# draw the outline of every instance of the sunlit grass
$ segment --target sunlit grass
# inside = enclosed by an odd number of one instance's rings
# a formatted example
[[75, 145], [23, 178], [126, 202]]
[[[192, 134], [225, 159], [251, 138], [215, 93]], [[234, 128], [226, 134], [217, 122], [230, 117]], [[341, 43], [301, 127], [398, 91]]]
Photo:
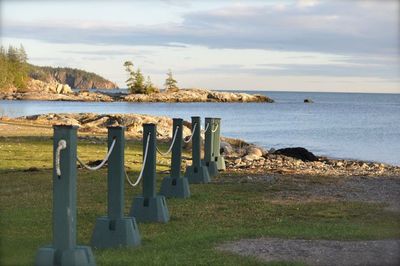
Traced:
[[[295, 202], [282, 204], [271, 202], [269, 192], [296, 189], [292, 182], [273, 184], [258, 182], [240, 183], [233, 177], [220, 182], [203, 185], [190, 185], [192, 197], [186, 200], [176, 199], [168, 199], [167, 203], [172, 218], [168, 224], [139, 224], [143, 245], [134, 249], [95, 250], [96, 265], [205, 265], [261, 265], [262, 263], [254, 259], [215, 250], [216, 245], [225, 241], [253, 237], [271, 237], [317, 239], [375, 239], [400, 237], [400, 214], [383, 210], [382, 205], [357, 202]], [[41, 246], [51, 243], [52, 235], [51, 223], [52, 193], [51, 173], [52, 161], [52, 141], [45, 137], [16, 137], [12, 138], [0, 138], [1, 220], [0, 265], [32, 265], [37, 249]], [[95, 172], [78, 169], [78, 240], [80, 244], [88, 244], [96, 217], [106, 214], [107, 189], [105, 168]], [[78, 154], [86, 161], [103, 158], [106, 151], [105, 140], [79, 140]], [[126, 156], [131, 176], [136, 177], [140, 169], [142, 143], [131, 141], [127, 145]], [[125, 193], [125, 210], [127, 214], [133, 198], [140, 193], [140, 188], [133, 189], [126, 184]], [[160, 171], [168, 169], [168, 159], [161, 159], [156, 170]], [[282, 263], [271, 263], [270, 265], [298, 265]], [[36, 171], [24, 171], [35, 166]], [[158, 175], [159, 182], [163, 175]]]

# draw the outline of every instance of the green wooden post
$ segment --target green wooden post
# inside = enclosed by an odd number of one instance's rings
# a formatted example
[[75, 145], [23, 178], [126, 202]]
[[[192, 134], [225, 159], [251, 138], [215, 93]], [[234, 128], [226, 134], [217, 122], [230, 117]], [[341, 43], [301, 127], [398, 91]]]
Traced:
[[[77, 169], [76, 165], [77, 149], [77, 126], [54, 126], [53, 151], [53, 242], [51, 246], [43, 247], [38, 250], [35, 261], [35, 265], [42, 266], [59, 265], [63, 266], [76, 265], [92, 266], [96, 264], [91, 248], [86, 246], [77, 246], [76, 243], [76, 187]], [[60, 167], [61, 175], [57, 175], [56, 152], [60, 140], [66, 141], [66, 148], [60, 151]]]
[[142, 195], [134, 199], [130, 211], [130, 216], [134, 216], [137, 222], [158, 222], [167, 223], [169, 220], [169, 214], [165, 199], [165, 197], [161, 195], [156, 195], [156, 124], [143, 124], [143, 157], [145, 154], [148, 135], [150, 138], [147, 154], [147, 158], [143, 158], [143, 162], [145, 165], [143, 175], [143, 191]]
[[188, 181], [187, 177], [181, 177], [181, 166], [182, 154], [183, 124], [183, 120], [179, 118], [173, 118], [173, 135], [176, 131], [176, 136], [172, 135], [172, 141], [175, 136], [175, 142], [173, 143], [171, 161], [171, 175], [164, 178], [161, 185], [160, 194], [167, 197], [186, 198], [190, 197], [190, 190]]
[[186, 170], [185, 175], [188, 179], [189, 183], [206, 183], [210, 182], [210, 178], [207, 167], [202, 165], [201, 160], [201, 124], [200, 117], [196, 116], [192, 118], [192, 135], [193, 133], [192, 142], [192, 165], [187, 167]]
[[107, 207], [108, 211], [108, 216], [97, 218], [96, 223], [92, 237], [91, 244], [93, 247], [100, 248], [131, 247], [140, 245], [140, 237], [138, 228], [134, 217], [124, 217], [124, 190], [125, 172], [124, 159], [125, 139], [124, 135], [126, 127], [118, 126], [117, 127], [108, 127], [108, 149], [110, 149], [113, 142], [115, 140], [114, 147], [110, 155], [108, 162], [108, 203]]
[[220, 141], [221, 123], [221, 119], [219, 118], [215, 118], [213, 119], [214, 123], [214, 128], [216, 128], [215, 132], [213, 134], [213, 145], [214, 161], [216, 162], [218, 171], [219, 170], [226, 170], [225, 162], [224, 158], [220, 153]]
[[202, 165], [206, 166], [208, 170], [209, 174], [210, 177], [214, 177], [218, 174], [218, 170], [217, 165], [214, 159], [213, 142], [213, 135], [214, 135], [212, 131], [214, 128], [213, 118], [205, 118], [205, 125], [207, 129], [205, 133], [204, 155], [204, 160], [202, 161]]

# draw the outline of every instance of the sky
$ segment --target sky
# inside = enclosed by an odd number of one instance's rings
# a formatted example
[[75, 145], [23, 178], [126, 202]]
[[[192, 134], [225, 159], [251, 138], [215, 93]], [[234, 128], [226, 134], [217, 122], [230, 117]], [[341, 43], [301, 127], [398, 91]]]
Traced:
[[245, 90], [400, 93], [400, 44], [399, 27], [400, 1], [363, 1], [359, 0], [345, 1], [338, 0], [324, 1], [309, 0], [293, 1], [206, 1], [169, 0], [129, 1], [48, 1], [0, 0], [1, 45], [25, 46], [31, 64], [78, 68], [97, 73], [123, 87], [127, 78], [123, 63], [129, 60], [162, 89], [167, 71], [171, 69], [181, 88], [197, 88]]

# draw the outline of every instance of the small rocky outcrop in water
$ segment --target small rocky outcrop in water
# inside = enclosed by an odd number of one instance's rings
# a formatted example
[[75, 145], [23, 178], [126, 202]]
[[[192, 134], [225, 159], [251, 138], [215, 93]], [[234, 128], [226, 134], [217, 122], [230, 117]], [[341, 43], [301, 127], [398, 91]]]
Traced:
[[313, 101], [311, 99], [307, 98], [308, 99], [304, 99], [304, 103], [313, 103]]
[[124, 101], [135, 102], [268, 102], [272, 104], [273, 100], [265, 95], [255, 94], [224, 92], [212, 91], [204, 89], [182, 89], [175, 92], [165, 92], [149, 94], [132, 94], [128, 95], [123, 98]]
[[34, 100], [65, 101], [98, 101], [109, 102], [116, 101], [139, 102], [265, 102], [270, 103], [274, 102], [272, 99], [264, 95], [213, 91], [201, 89], [182, 89], [176, 92], [164, 92], [147, 94], [130, 94], [128, 95], [120, 93], [119, 94], [100, 92], [76, 92], [65, 95], [61, 95], [55, 96], [51, 91], [51, 93], [45, 90], [30, 90], [24, 93], [18, 93], [12, 92], [0, 93], [0, 99], [11, 100]]
[[318, 161], [318, 159], [314, 154], [310, 152], [306, 149], [301, 147], [297, 147], [293, 148], [287, 148], [279, 149], [274, 152], [274, 154], [279, 154], [294, 158], [299, 159], [305, 162], [310, 161]]

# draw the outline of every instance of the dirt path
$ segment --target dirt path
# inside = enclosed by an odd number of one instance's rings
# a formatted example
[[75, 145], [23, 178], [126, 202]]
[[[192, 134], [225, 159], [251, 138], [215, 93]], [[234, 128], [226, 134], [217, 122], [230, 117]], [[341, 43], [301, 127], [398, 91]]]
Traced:
[[[347, 241], [285, 239], [267, 238], [259, 239], [244, 239], [237, 241], [223, 244], [217, 247], [218, 250], [231, 252], [245, 256], [253, 256], [265, 262], [277, 261], [300, 262], [310, 265], [326, 266], [337, 265], [374, 265], [378, 266], [395, 265], [400, 265], [400, 240]], [[300, 176], [258, 176], [254, 177], [248, 176], [246, 182], [265, 182], [278, 187], [283, 186], [287, 189], [274, 190], [266, 192], [266, 198], [272, 202], [281, 203], [288, 203], [312, 201], [318, 202], [331, 201], [356, 201], [376, 203], [382, 203], [386, 205], [385, 209], [396, 212], [400, 212], [400, 177], [373, 178], [369, 177], [334, 178], [320, 178]]]
[[286, 190], [278, 191], [269, 196], [274, 200], [299, 201], [356, 201], [376, 203], [383, 203], [387, 205], [386, 209], [388, 210], [400, 212], [400, 177], [373, 178], [369, 177], [353, 177], [348, 179], [343, 178], [330, 181], [321, 184], [309, 182], [306, 180], [293, 180], [292, 182], [297, 188], [293, 190]]
[[232, 252], [240, 255], [249, 256], [254, 256], [265, 262], [276, 261], [281, 261], [302, 262], [308, 265], [329, 266], [334, 266], [338, 265], [347, 266], [365, 265], [388, 266], [395, 266], [400, 265], [400, 240], [355, 241], [338, 241], [316, 240], [288, 240], [264, 238], [262, 239], [245, 239], [235, 242], [222, 245], [218, 247], [219, 250]]

